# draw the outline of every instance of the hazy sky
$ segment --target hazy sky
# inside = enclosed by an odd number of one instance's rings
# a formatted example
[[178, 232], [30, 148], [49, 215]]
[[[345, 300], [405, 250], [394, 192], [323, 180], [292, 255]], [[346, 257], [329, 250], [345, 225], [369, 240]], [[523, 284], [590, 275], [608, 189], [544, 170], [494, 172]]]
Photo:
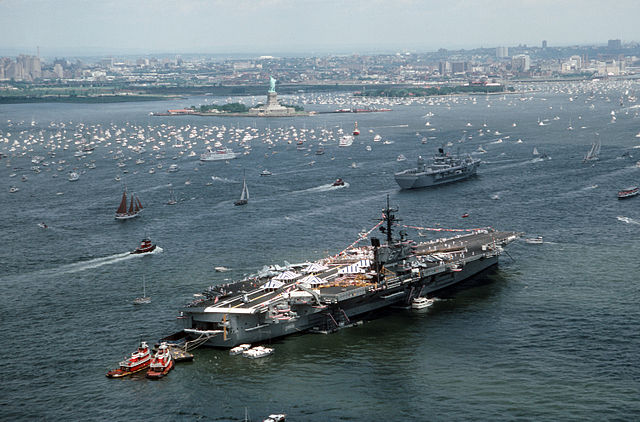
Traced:
[[102, 53], [204, 53], [211, 54], [245, 52], [260, 54], [297, 53], [342, 53], [384, 51], [433, 51], [439, 48], [449, 49], [540, 44], [543, 39], [548, 40], [549, 46], [604, 43], [609, 39], [619, 38], [624, 41], [640, 41], [640, 0], [386, 0], [77, 0], [0, 0], [0, 54], [11, 52], [35, 53], [36, 46], [40, 46], [42, 56]]

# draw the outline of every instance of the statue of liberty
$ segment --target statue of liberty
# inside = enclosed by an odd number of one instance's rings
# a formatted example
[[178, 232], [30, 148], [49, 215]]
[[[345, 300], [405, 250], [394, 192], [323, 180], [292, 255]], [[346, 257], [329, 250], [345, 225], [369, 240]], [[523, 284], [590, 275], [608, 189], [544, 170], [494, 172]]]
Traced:
[[270, 87], [268, 91], [269, 92], [275, 92], [275, 89], [276, 79], [271, 76], [270, 77]]

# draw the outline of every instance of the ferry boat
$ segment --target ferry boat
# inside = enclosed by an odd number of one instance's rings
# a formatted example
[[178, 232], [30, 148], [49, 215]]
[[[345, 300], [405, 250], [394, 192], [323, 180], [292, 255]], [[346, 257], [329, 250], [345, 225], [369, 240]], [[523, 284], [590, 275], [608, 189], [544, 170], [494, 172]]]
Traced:
[[200, 161], [213, 161], [235, 159], [238, 155], [229, 148], [222, 148], [215, 151], [210, 150], [200, 155]]
[[151, 362], [150, 350], [146, 342], [142, 341], [136, 351], [132, 353], [130, 357], [124, 360], [119, 363], [119, 368], [110, 371], [105, 375], [110, 378], [118, 378], [130, 375], [148, 368]]
[[625, 199], [636, 196], [639, 192], [639, 188], [636, 186], [627, 188], [624, 189], [619, 191], [617, 195], [618, 199]]
[[174, 368], [174, 362], [166, 342], [162, 342], [158, 350], [149, 365], [149, 369], [146, 375], [147, 378], [153, 379], [157, 379], [166, 376], [170, 370]]
[[140, 246], [138, 246], [135, 250], [130, 252], [130, 254], [141, 254], [153, 252], [156, 248], [156, 245], [151, 243], [150, 239], [146, 238], [144, 238], [141, 242]]

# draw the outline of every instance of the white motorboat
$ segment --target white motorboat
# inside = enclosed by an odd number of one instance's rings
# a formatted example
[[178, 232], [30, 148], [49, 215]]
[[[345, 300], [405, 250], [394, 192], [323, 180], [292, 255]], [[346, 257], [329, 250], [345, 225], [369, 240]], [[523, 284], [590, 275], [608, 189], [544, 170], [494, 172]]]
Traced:
[[241, 344], [237, 346], [230, 349], [229, 353], [231, 356], [236, 355], [243, 354], [243, 353], [251, 348], [251, 344]]
[[525, 243], [532, 244], [542, 244], [543, 242], [543, 237], [541, 236], [536, 236], [538, 237], [531, 238], [527, 238], [525, 239]]
[[426, 308], [430, 306], [434, 303], [434, 299], [430, 299], [425, 297], [417, 297], [413, 300], [411, 305], [412, 309], [422, 309]]
[[251, 348], [242, 352], [242, 356], [247, 358], [254, 359], [265, 357], [270, 355], [273, 354], [274, 350], [273, 348], [263, 347], [265, 346], [256, 346], [258, 347]]
[[224, 148], [214, 151], [210, 150], [200, 155], [200, 161], [213, 161], [224, 160], [235, 159], [238, 155], [229, 148]]

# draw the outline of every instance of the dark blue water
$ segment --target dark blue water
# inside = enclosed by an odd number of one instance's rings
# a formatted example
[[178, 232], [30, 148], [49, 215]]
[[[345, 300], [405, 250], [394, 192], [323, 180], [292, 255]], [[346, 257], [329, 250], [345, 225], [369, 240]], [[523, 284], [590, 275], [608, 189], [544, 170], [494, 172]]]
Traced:
[[[286, 412], [291, 420], [636, 420], [640, 415], [640, 306], [640, 287], [636, 273], [640, 218], [639, 199], [617, 201], [616, 191], [639, 182], [640, 138], [640, 120], [635, 103], [618, 103], [627, 90], [637, 96], [637, 83], [600, 83], [536, 86], [539, 91], [524, 95], [466, 97], [395, 103], [390, 113], [331, 114], [292, 119], [152, 117], [147, 113], [206, 101], [196, 97], [176, 102], [93, 105], [44, 104], [0, 106], [0, 151], [10, 157], [0, 159], [0, 231], [0, 318], [4, 341], [0, 370], [0, 415], [7, 420], [147, 419], [168, 420], [243, 420], [246, 408], [254, 420], [274, 412]], [[426, 312], [396, 311], [381, 319], [331, 335], [294, 336], [275, 342], [275, 355], [258, 362], [230, 356], [222, 350], [198, 349], [193, 364], [180, 364], [168, 377], [155, 383], [142, 377], [111, 381], [103, 375], [143, 339], [152, 342], [176, 330], [179, 308], [207, 286], [242, 277], [268, 264], [316, 259], [340, 251], [378, 218], [387, 193], [404, 223], [430, 227], [470, 228], [487, 226], [544, 236], [543, 245], [512, 244], [497, 269], [443, 296]], [[392, 173], [412, 165], [417, 154], [429, 156], [447, 141], [463, 153], [486, 149], [478, 176], [464, 182], [421, 191], [398, 191]], [[205, 150], [204, 138], [212, 139], [223, 124], [226, 128], [222, 142], [241, 152], [229, 129], [257, 127], [249, 154], [228, 162], [200, 163], [196, 158]], [[124, 185], [139, 195], [145, 207], [140, 218], [120, 223], [113, 218]], [[320, 140], [305, 134], [308, 151], [297, 151], [292, 126], [298, 132], [325, 129], [335, 135], [321, 156], [314, 153]], [[74, 157], [76, 133], [85, 138], [104, 137], [108, 128], [111, 135], [84, 158]], [[146, 258], [125, 256], [146, 234], [164, 250]], [[338, 129], [350, 132], [356, 119], [362, 133], [350, 148], [337, 147]], [[116, 143], [115, 129], [127, 129], [118, 136], [136, 146], [140, 129], [147, 143], [141, 155]], [[602, 140], [601, 160], [591, 164], [581, 162], [592, 141]], [[246, 207], [234, 207], [245, 171], [252, 199]], [[307, 109], [332, 110], [344, 104], [318, 104], [329, 98], [308, 96]], [[136, 307], [130, 302], [141, 294], [143, 274], [153, 303]], [[42, 147], [50, 137], [65, 130], [54, 158]], [[49, 164], [39, 174], [31, 170], [33, 155], [42, 155]], [[339, 177], [350, 183], [346, 189], [331, 189], [326, 186]], [[192, 142], [192, 147], [174, 148], [176, 135]], [[551, 156], [551, 160], [534, 161], [533, 147]], [[180, 203], [168, 207], [170, 182]], [[81, 180], [68, 182], [67, 173], [76, 167]], [[230, 267], [230, 273], [214, 273], [214, 266]], [[374, 133], [394, 143], [373, 142]], [[170, 163], [180, 166], [177, 173], [167, 173]], [[269, 177], [258, 176], [264, 168], [274, 173]], [[263, 143], [269, 131], [273, 149]], [[116, 165], [124, 160], [128, 174]], [[398, 164], [399, 153], [410, 160]], [[617, 158], [628, 151], [634, 158]], [[95, 159], [95, 170], [85, 166]]]

